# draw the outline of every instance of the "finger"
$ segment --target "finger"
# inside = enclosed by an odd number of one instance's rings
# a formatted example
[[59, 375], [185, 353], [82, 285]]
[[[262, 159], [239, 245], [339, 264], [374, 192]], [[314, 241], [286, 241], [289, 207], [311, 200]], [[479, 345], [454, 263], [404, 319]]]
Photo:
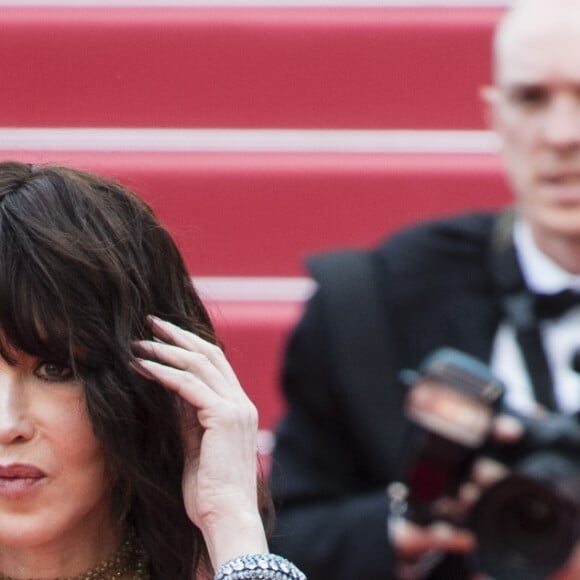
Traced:
[[402, 518], [392, 529], [393, 539], [398, 553], [405, 558], [415, 558], [429, 551], [438, 550], [462, 553], [471, 551], [474, 546], [474, 540], [472, 534], [466, 530], [454, 527], [446, 523], [438, 522], [426, 527], [416, 525]]
[[429, 526], [429, 532], [435, 543], [435, 549], [453, 552], [466, 552], [471, 551], [474, 547], [474, 539], [472, 534], [468, 531], [464, 529], [454, 527], [444, 522], [437, 522]]
[[504, 478], [509, 473], [509, 469], [504, 465], [492, 459], [484, 457], [477, 460], [474, 465], [472, 470], [471, 477], [472, 482], [479, 486], [481, 488], [486, 488]]
[[175, 392], [185, 401], [197, 409], [197, 418], [204, 428], [216, 425], [215, 420], [222, 425], [226, 425], [230, 428], [241, 426], [244, 430], [250, 429], [252, 433], [257, 430], [258, 420], [258, 415], [256, 407], [247, 397], [240, 401], [227, 400], [219, 395], [194, 375], [188, 372], [169, 367], [156, 362], [144, 359], [137, 359], [138, 364], [143, 368], [138, 370], [148, 378], [152, 378], [167, 388]]
[[492, 435], [494, 439], [503, 443], [513, 443], [519, 440], [524, 435], [524, 427], [520, 420], [510, 415], [502, 414], [495, 418], [492, 430]]
[[465, 512], [469, 511], [473, 506], [477, 502], [481, 496], [482, 491], [481, 487], [473, 482], [466, 482], [459, 488], [458, 495], [459, 500], [464, 511]]
[[175, 392], [186, 401], [198, 409], [205, 409], [217, 404], [223, 399], [202, 381], [191, 373], [177, 369], [152, 361], [140, 358], [137, 358], [138, 367], [137, 371], [147, 378], [152, 379], [158, 382], [163, 386]]
[[232, 389], [227, 380], [214, 364], [203, 354], [186, 350], [180, 347], [152, 341], [142, 340], [134, 342], [134, 347], [141, 355], [174, 368], [192, 373], [215, 391], [224, 396], [230, 395], [237, 392]]
[[223, 352], [218, 346], [208, 342], [197, 335], [167, 321], [158, 318], [154, 316], [149, 316], [148, 320], [154, 335], [164, 341], [182, 348], [189, 351], [198, 352], [206, 356], [235, 387], [243, 391], [236, 375]]
[[[180, 346], [187, 350], [193, 350], [204, 349], [204, 344], [211, 345], [209, 343], [195, 334], [172, 323], [151, 315], [147, 317], [147, 321], [154, 335], [166, 342]], [[195, 341], [196, 337], [199, 341]]]

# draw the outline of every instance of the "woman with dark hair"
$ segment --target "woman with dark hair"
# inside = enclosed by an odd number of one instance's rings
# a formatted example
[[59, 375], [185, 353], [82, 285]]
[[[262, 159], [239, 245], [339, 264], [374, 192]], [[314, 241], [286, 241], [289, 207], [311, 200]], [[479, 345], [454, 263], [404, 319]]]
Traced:
[[0, 162], [0, 579], [121, 579], [190, 580], [194, 578], [304, 578], [292, 564], [268, 552], [263, 522], [267, 500], [256, 478], [256, 436], [257, 414], [219, 347], [207, 312], [196, 293], [176, 245], [145, 203], [115, 182], [69, 168]]

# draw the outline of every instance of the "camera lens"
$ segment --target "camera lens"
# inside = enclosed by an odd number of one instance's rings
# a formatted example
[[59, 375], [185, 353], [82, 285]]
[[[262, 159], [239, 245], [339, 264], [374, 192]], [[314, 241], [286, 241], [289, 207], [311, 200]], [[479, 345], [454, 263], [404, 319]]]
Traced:
[[513, 499], [512, 504], [506, 507], [501, 519], [504, 520], [506, 525], [515, 528], [507, 531], [510, 535], [514, 534], [525, 542], [537, 538], [538, 534], [547, 533], [552, 533], [554, 528], [558, 528], [558, 515], [555, 508], [553, 498], [549, 497], [539, 497], [533, 492], [530, 494], [523, 494]]
[[577, 536], [575, 517], [576, 511], [566, 500], [544, 483], [524, 476], [515, 475], [506, 478], [488, 489], [470, 514], [470, 526], [477, 538], [478, 546], [476, 557], [479, 568], [498, 580], [540, 580], [546, 578], [566, 561], [575, 543]]

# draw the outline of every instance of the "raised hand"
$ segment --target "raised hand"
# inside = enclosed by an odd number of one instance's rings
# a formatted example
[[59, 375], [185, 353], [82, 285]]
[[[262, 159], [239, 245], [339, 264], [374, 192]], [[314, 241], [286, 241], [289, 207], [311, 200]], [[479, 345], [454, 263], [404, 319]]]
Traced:
[[183, 476], [183, 493], [188, 516], [201, 530], [208, 546], [213, 565], [217, 567], [223, 562], [240, 554], [266, 552], [267, 544], [257, 504], [257, 410], [243, 390], [233, 370], [221, 349], [190, 332], [151, 316], [149, 320], [155, 340], [137, 340], [134, 346], [138, 356], [139, 372], [179, 395], [185, 404], [183, 425], [186, 450], [186, 463]]

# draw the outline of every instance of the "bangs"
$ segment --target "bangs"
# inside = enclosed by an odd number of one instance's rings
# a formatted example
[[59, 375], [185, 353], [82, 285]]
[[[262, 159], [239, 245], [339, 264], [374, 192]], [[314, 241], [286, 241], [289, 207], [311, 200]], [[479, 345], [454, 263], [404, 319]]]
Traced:
[[74, 245], [68, 240], [58, 242], [56, 229], [49, 230], [47, 225], [40, 228], [41, 220], [35, 219], [34, 213], [46, 211], [49, 206], [32, 208], [31, 204], [10, 204], [5, 199], [0, 205], [0, 354], [9, 362], [17, 351], [68, 366], [76, 373], [79, 367], [89, 363], [86, 356], [79, 358], [79, 353], [97, 352], [96, 343], [103, 334], [95, 326], [95, 321], [103, 318], [94, 295], [78, 267], [64, 252], [69, 247], [74, 253]]
[[67, 366], [76, 367], [74, 354], [80, 345], [76, 345], [59, 292], [55, 292], [54, 286], [46, 276], [40, 275], [33, 258], [20, 241], [24, 231], [14, 236], [6, 229], [4, 221], [0, 215], [0, 248], [2, 248], [0, 260], [0, 355], [10, 362], [15, 351], [20, 351], [36, 357], [56, 362]]

